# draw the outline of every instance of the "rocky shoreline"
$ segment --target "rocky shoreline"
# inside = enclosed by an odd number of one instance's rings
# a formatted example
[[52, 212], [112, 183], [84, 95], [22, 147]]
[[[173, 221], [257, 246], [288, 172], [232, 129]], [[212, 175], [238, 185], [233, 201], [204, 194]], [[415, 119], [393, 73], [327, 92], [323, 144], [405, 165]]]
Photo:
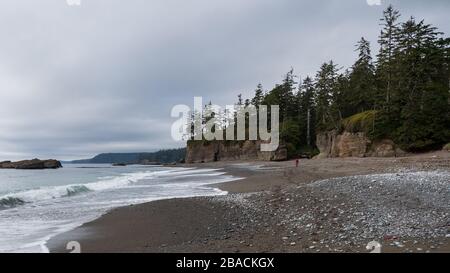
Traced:
[[52, 252], [66, 252], [65, 245], [68, 241], [80, 241], [84, 252], [245, 252], [313, 252], [369, 252], [366, 247], [372, 242], [380, 243], [382, 252], [450, 252], [450, 207], [450, 153], [438, 153], [396, 159], [358, 158], [311, 160], [302, 161], [298, 169], [293, 162], [251, 163], [216, 163], [196, 165], [209, 168], [222, 168], [229, 173], [246, 179], [212, 186], [231, 192], [225, 196], [165, 200], [116, 209], [102, 217], [71, 232], [57, 236], [48, 242], [48, 246]]
[[62, 168], [62, 164], [59, 161], [51, 159], [49, 160], [44, 160], [35, 159], [31, 160], [26, 160], [14, 162], [8, 161], [0, 162], [0, 169], [19, 169], [23, 170], [32, 169], [55, 169]]

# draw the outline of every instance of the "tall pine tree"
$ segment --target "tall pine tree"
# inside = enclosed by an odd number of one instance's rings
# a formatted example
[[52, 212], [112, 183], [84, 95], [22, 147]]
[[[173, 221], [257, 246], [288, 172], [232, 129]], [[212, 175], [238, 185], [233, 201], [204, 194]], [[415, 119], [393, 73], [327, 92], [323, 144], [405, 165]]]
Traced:
[[400, 29], [398, 20], [401, 16], [399, 11], [395, 10], [391, 4], [383, 13], [383, 18], [380, 19], [382, 28], [378, 41], [380, 46], [377, 63], [377, 82], [379, 93], [377, 99], [378, 105], [389, 109], [392, 89], [393, 75], [396, 69], [395, 64], [394, 56], [397, 50], [398, 37]]
[[407, 150], [418, 151], [440, 146], [444, 142], [448, 141], [449, 136], [448, 132], [449, 108], [448, 79], [447, 72], [444, 66], [446, 48], [439, 43], [441, 33], [437, 32], [436, 28], [424, 23], [424, 21], [418, 22], [412, 17], [403, 24], [398, 40], [398, 52], [396, 56], [398, 64], [396, 75], [396, 89], [397, 93], [393, 94], [393, 102], [400, 111], [400, 120], [401, 124], [394, 134], [395, 140]]
[[352, 109], [354, 114], [374, 109], [375, 105], [375, 97], [376, 93], [375, 82], [375, 69], [372, 60], [370, 44], [364, 37], [357, 43], [356, 49], [359, 53], [359, 56], [356, 62], [353, 66], [349, 77], [348, 102], [347, 102]]
[[315, 144], [315, 127], [316, 129], [315, 120], [316, 115], [315, 102], [315, 92], [314, 83], [311, 77], [308, 76], [304, 79], [299, 88], [299, 92], [297, 94], [297, 99], [299, 112], [298, 119], [301, 134], [300, 135], [300, 144], [305, 147], [312, 148]]
[[317, 117], [316, 128], [319, 130], [325, 130], [330, 128], [330, 124], [333, 128], [337, 128], [336, 120], [332, 113], [330, 106], [332, 105], [333, 101], [333, 97], [335, 96], [337, 89], [338, 71], [337, 66], [332, 60], [328, 63], [324, 63], [319, 70], [316, 75], [315, 83], [316, 95], [316, 109]]

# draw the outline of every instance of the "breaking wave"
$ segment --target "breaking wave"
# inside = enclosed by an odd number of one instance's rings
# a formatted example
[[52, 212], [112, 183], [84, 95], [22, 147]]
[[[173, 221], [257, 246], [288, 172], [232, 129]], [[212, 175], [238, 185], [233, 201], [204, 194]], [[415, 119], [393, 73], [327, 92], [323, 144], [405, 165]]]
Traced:
[[85, 193], [89, 192], [93, 191], [92, 190], [85, 186], [81, 185], [77, 186], [75, 186], [69, 187], [67, 189], [67, 197], [75, 196], [76, 195]]
[[48, 187], [43, 187], [36, 189], [27, 190], [6, 195], [0, 197], [0, 209], [7, 209], [23, 205], [27, 203], [32, 203], [40, 201], [51, 200], [59, 198], [68, 198], [93, 192], [117, 189], [127, 187], [143, 179], [153, 179], [157, 178], [178, 176], [182, 177], [197, 176], [220, 176], [225, 173], [218, 173], [216, 169], [197, 169], [181, 168], [177, 169], [154, 171], [145, 171], [133, 173], [127, 173], [116, 176], [112, 176], [99, 178], [100, 181], [83, 184]]
[[74, 185], [69, 185], [49, 187], [43, 187], [9, 194], [4, 196], [0, 196], [0, 208], [6, 209], [29, 203], [54, 199], [59, 198], [67, 198], [89, 193], [90, 192], [121, 188], [125, 187], [140, 180], [150, 176], [151, 172], [140, 172], [136, 173], [124, 174], [114, 177], [103, 178], [96, 182]]
[[19, 206], [25, 204], [25, 201], [19, 198], [10, 197], [7, 197], [0, 199], [0, 210], [5, 209], [7, 209]]

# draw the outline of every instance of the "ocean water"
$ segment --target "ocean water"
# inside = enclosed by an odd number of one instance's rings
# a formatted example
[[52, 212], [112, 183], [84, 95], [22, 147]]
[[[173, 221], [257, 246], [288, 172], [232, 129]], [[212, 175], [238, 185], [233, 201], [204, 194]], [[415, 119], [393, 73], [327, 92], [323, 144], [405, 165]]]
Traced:
[[222, 195], [227, 193], [207, 185], [215, 183], [227, 182], [239, 179], [216, 169], [204, 169], [151, 166], [139, 166], [113, 167], [109, 165], [89, 165], [67, 164], [63, 168], [56, 170], [8, 170], [0, 169], [0, 252], [49, 252], [45, 245], [51, 237], [75, 228], [84, 223], [94, 220], [113, 208], [163, 199], [200, 196]]

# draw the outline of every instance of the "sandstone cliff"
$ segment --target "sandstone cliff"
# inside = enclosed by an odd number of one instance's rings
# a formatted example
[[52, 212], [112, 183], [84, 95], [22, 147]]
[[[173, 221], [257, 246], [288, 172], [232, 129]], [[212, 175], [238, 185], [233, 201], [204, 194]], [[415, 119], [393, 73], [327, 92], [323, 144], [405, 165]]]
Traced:
[[396, 144], [392, 140], [386, 139], [376, 141], [372, 141], [365, 135], [367, 134], [361, 132], [357, 133], [344, 132], [339, 134], [335, 131], [329, 131], [331, 132], [321, 133], [317, 135], [316, 145], [320, 151], [318, 158], [352, 157], [395, 157], [404, 156], [405, 152], [398, 148]]
[[287, 160], [287, 148], [281, 145], [280, 148], [274, 152], [261, 152], [260, 147], [262, 141], [213, 141], [209, 142], [199, 141], [189, 141], [187, 145], [186, 156], [186, 163], [203, 163], [219, 161], [255, 160], [256, 161], [280, 161]]
[[26, 160], [15, 162], [8, 161], [0, 162], [0, 169], [55, 169], [60, 168], [63, 166], [62, 165], [59, 161], [55, 160], [44, 160], [34, 159], [32, 160]]

